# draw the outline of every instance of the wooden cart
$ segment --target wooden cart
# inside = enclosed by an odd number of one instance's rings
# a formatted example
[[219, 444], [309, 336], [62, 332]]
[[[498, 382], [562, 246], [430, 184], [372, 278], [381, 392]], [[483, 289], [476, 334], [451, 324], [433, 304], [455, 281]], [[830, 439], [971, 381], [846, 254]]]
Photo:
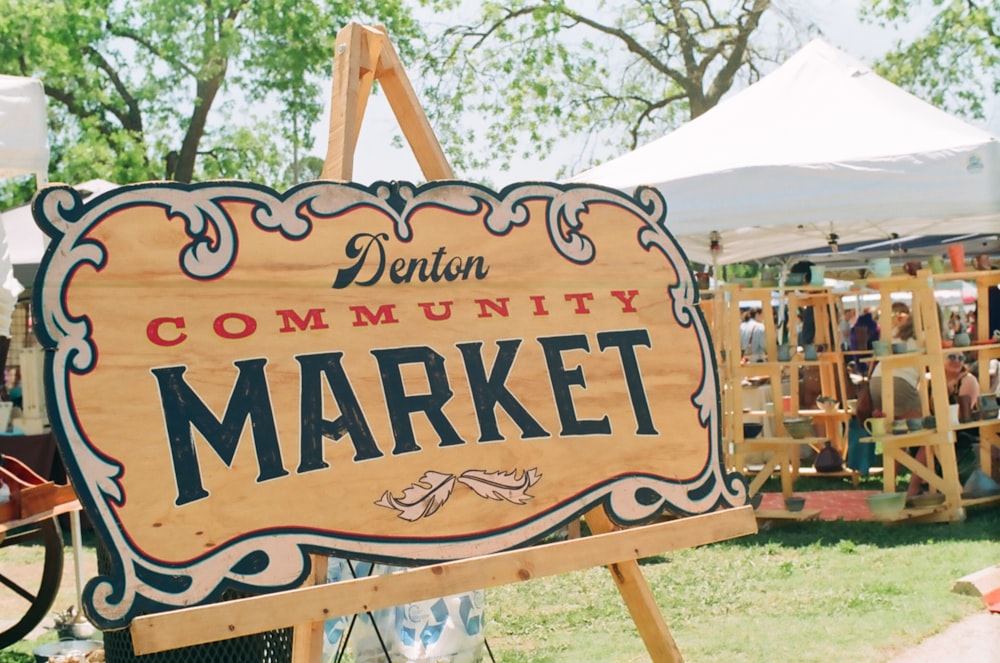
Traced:
[[45, 556], [40, 581], [26, 586], [0, 569], [0, 591], [11, 591], [24, 601], [25, 611], [18, 621], [6, 627], [0, 625], [0, 650], [22, 640], [41, 622], [52, 606], [60, 587], [63, 569], [63, 541], [58, 522], [58, 515], [80, 510], [81, 506], [71, 486], [57, 484], [41, 477], [16, 458], [0, 454], [0, 482], [9, 489], [9, 500], [0, 504], [0, 548], [27, 543], [39, 542], [44, 546]]

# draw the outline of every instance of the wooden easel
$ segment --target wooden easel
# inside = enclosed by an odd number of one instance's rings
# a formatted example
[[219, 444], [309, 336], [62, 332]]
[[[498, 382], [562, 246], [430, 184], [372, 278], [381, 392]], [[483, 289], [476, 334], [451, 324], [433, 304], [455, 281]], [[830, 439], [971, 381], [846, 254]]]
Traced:
[[[751, 506], [621, 530], [609, 519], [602, 506], [584, 515], [593, 536], [416, 568], [402, 572], [325, 584], [326, 558], [314, 555], [311, 586], [256, 597], [138, 617], [130, 625], [135, 653], [144, 654], [294, 626], [293, 653], [294, 663], [317, 663], [322, 656], [323, 621], [334, 617], [381, 609], [406, 603], [604, 565], [608, 566], [653, 662], [677, 663], [683, 659], [637, 562], [639, 558], [756, 533], [757, 527]], [[349, 180], [352, 176], [354, 155], [367, 100], [375, 80], [379, 80], [403, 132], [427, 180], [453, 179], [453, 173], [384, 30], [351, 23], [340, 31], [336, 41], [329, 144], [322, 179]]]
[[384, 30], [352, 23], [340, 30], [336, 39], [328, 147], [326, 160], [321, 175], [322, 179], [349, 180], [353, 177], [354, 156], [367, 103], [374, 82], [377, 78], [425, 177], [429, 180], [454, 179], [454, 174], [420, 104], [394, 48]]

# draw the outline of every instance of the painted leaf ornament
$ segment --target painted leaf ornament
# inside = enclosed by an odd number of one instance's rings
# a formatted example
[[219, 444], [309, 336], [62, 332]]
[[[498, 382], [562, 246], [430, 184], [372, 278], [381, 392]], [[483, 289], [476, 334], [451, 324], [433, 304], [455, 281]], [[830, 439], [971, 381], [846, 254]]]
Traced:
[[518, 479], [515, 472], [486, 472], [474, 470], [466, 471], [458, 478], [459, 482], [467, 486], [484, 498], [496, 500], [504, 500], [516, 504], [523, 504], [532, 497], [527, 494], [527, 489], [536, 484], [540, 477], [536, 469], [528, 469]]
[[455, 486], [456, 480], [454, 475], [429, 471], [421, 477], [419, 482], [413, 484], [403, 491], [402, 499], [395, 499], [387, 490], [376, 504], [400, 511], [399, 517], [411, 522], [434, 514], [447, 500]]

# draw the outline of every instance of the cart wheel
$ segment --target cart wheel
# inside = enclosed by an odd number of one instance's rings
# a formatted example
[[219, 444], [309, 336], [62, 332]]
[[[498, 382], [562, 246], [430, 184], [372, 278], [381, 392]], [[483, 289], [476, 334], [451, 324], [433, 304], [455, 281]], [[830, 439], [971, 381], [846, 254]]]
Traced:
[[23, 587], [0, 571], [0, 585], [23, 599], [26, 606], [26, 611], [20, 620], [4, 630], [0, 631], [0, 650], [19, 641], [29, 634], [44, 618], [51, 608], [59, 591], [63, 569], [63, 542], [57, 519], [52, 518], [32, 524], [7, 535], [0, 543], [0, 548], [23, 543], [36, 543], [41, 539], [45, 548], [45, 557], [41, 580], [36, 589]]

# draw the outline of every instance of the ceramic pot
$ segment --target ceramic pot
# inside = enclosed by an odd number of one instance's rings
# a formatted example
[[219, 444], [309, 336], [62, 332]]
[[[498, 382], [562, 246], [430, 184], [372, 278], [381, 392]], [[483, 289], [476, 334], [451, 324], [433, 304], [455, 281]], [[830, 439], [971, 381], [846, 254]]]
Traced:
[[953, 244], [948, 247], [948, 252], [949, 258], [953, 272], [960, 272], [964, 271], [965, 261], [965, 254], [964, 247], [960, 244]]
[[869, 269], [874, 277], [890, 277], [892, 272], [890, 258], [875, 258], [870, 260], [869, 265]]
[[799, 417], [797, 418], [788, 418], [783, 421], [786, 430], [791, 437], [795, 439], [802, 439], [809, 436], [812, 432], [812, 419], [809, 417]]
[[886, 432], [886, 417], [879, 417], [877, 418], [869, 418], [864, 421], [863, 426], [868, 433], [873, 437], [877, 437], [884, 436]]

